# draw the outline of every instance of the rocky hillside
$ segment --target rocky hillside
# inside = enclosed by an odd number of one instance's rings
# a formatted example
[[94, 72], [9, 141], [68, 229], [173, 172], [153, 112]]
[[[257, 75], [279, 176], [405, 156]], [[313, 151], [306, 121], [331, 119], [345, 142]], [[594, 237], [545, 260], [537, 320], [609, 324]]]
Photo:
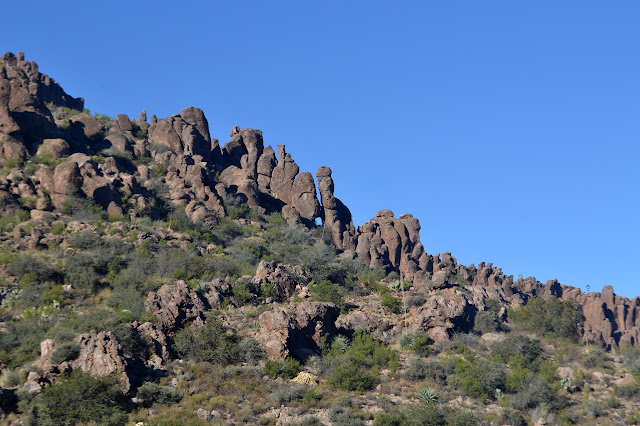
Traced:
[[[142, 112], [137, 120], [120, 113], [116, 119], [84, 110], [84, 99], [72, 97], [21, 54], [5, 53], [0, 61], [0, 341], [0, 369], [3, 375], [0, 409], [7, 422], [63, 423], [144, 421], [150, 423], [186, 416], [193, 422], [288, 424], [307, 420], [307, 424], [404, 424], [427, 415], [455, 425], [454, 416], [476, 422], [519, 424], [523, 422], [603, 419], [618, 423], [632, 417], [636, 404], [631, 397], [626, 408], [588, 405], [620, 397], [611, 385], [632, 389], [640, 324], [640, 299], [616, 296], [610, 286], [589, 294], [551, 280], [544, 284], [532, 277], [515, 279], [491, 264], [459, 265], [451, 253], [427, 254], [420, 240], [421, 223], [411, 215], [382, 210], [366, 223], [355, 228], [349, 208], [336, 197], [331, 169], [323, 165], [314, 175], [301, 171], [283, 145], [265, 147], [261, 130], [234, 127], [226, 144], [212, 138], [204, 112], [191, 106], [164, 120]], [[104, 393], [115, 386], [112, 413], [81, 413], [69, 420], [47, 403], [92, 386]], [[559, 348], [587, 354], [559, 360]], [[417, 388], [424, 379], [433, 387], [419, 393]], [[238, 390], [243, 381], [253, 383], [253, 389]], [[543, 397], [527, 395], [537, 385]], [[236, 392], [245, 392], [246, 399], [232, 399]], [[560, 392], [565, 405], [552, 403]], [[221, 373], [210, 366], [231, 365]], [[354, 401], [335, 400], [336, 392]], [[215, 384], [200, 381], [215, 376]], [[286, 384], [297, 375], [298, 385]], [[471, 413], [480, 406], [484, 416]]]

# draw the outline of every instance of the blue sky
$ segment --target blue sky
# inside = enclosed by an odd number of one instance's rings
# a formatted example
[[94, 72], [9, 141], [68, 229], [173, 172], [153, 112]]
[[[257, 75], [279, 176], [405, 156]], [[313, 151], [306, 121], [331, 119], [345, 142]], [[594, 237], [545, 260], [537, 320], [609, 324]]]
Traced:
[[611, 2], [583, 1], [466, 1], [336, 2], [264, 1], [208, 2], [93, 2], [67, 1], [63, 6], [43, 1], [11, 2], [3, 6], [4, 21], [0, 29], [0, 51], [23, 51], [72, 95], [85, 97], [88, 109], [111, 115], [125, 113], [136, 118], [142, 109], [163, 118], [191, 105], [205, 110], [213, 135], [224, 144], [233, 125], [263, 129], [266, 144], [284, 144], [303, 171], [314, 173], [322, 164], [332, 167], [337, 194], [350, 208], [358, 226], [386, 207], [397, 215], [408, 212], [421, 219], [421, 240], [430, 254], [449, 251], [462, 263], [492, 262], [509, 274], [559, 279], [561, 283], [597, 291], [610, 283], [621, 296], [633, 297], [640, 294], [635, 268], [639, 260], [640, 107], [639, 2], [632, 0]]

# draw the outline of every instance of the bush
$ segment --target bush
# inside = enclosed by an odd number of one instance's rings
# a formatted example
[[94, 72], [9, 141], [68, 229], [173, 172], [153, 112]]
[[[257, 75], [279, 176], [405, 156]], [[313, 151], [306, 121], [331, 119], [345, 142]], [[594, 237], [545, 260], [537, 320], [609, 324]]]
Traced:
[[373, 388], [377, 383], [377, 378], [373, 371], [356, 360], [352, 358], [350, 358], [335, 367], [332, 372], [328, 380], [331, 385], [343, 390], [364, 392]]
[[536, 372], [541, 361], [542, 349], [539, 341], [523, 335], [511, 335], [501, 342], [496, 342], [491, 345], [491, 352], [499, 361], [506, 363], [513, 357], [518, 355], [522, 355], [522, 364]]
[[610, 365], [610, 358], [603, 350], [594, 348], [590, 350], [587, 356], [583, 360], [583, 366], [588, 369], [601, 369], [606, 367]]
[[260, 343], [254, 338], [248, 338], [239, 344], [238, 349], [239, 356], [242, 361], [246, 362], [251, 365], [255, 365], [258, 361], [264, 357], [264, 351]]
[[199, 328], [192, 326], [187, 327], [177, 332], [174, 341], [174, 349], [178, 354], [186, 359], [222, 365], [229, 365], [235, 363], [238, 359], [238, 340], [237, 336], [224, 326], [220, 320], [214, 319], [209, 319], [203, 327]]
[[550, 334], [557, 337], [569, 339], [576, 341], [579, 337], [579, 330], [584, 319], [579, 305], [569, 301], [563, 301], [552, 296], [547, 300], [535, 297], [530, 299], [527, 305], [509, 309], [508, 314], [509, 321], [511, 321], [528, 331], [545, 334]]
[[352, 404], [350, 400], [342, 400], [331, 406], [329, 410], [329, 418], [333, 426], [357, 426], [365, 424], [362, 416], [355, 412], [352, 408]]
[[381, 298], [381, 302], [384, 307], [394, 314], [398, 314], [402, 313], [402, 302], [397, 298], [389, 294], [383, 294]]
[[519, 410], [526, 410], [534, 408], [542, 404], [549, 404], [554, 400], [555, 394], [545, 381], [533, 375], [530, 382], [523, 386], [521, 390], [512, 397], [512, 403], [513, 407]]
[[311, 295], [310, 301], [316, 301], [329, 302], [333, 303], [337, 305], [342, 309], [344, 308], [344, 301], [337, 287], [331, 282], [327, 280], [324, 280], [309, 286], [309, 290]]
[[75, 371], [55, 384], [45, 389], [31, 401], [25, 398], [21, 400], [19, 409], [27, 416], [27, 424], [48, 425], [75, 425], [79, 423], [95, 422], [99, 424], [112, 425], [124, 424], [127, 419], [127, 398], [120, 392], [117, 376], [95, 377], [87, 373]]
[[80, 345], [77, 343], [72, 341], [70, 342], [66, 342], [56, 347], [52, 354], [50, 359], [53, 364], [59, 364], [65, 361], [68, 361], [76, 359], [80, 353]]
[[96, 271], [94, 260], [90, 255], [79, 253], [68, 258], [65, 265], [65, 279], [66, 283], [71, 285], [74, 289], [91, 293], [96, 289], [100, 281], [100, 277]]
[[296, 377], [301, 370], [302, 370], [302, 366], [300, 362], [293, 358], [286, 358], [284, 362], [279, 361], [275, 360], [267, 360], [263, 369], [263, 372], [268, 376], [272, 378], [283, 377], [281, 378], [290, 379]]
[[474, 326], [474, 330], [480, 334], [491, 333], [495, 332], [502, 331], [503, 327], [501, 321], [495, 313], [491, 311], [483, 311], [477, 313], [475, 317]]
[[137, 397], [140, 399], [144, 407], [149, 407], [153, 405], [169, 404], [179, 402], [183, 396], [174, 388], [163, 386], [150, 382], [144, 382], [138, 389]]
[[408, 368], [405, 374], [408, 379], [415, 380], [422, 380], [426, 377], [429, 372], [428, 366], [426, 362], [421, 359], [416, 357], [411, 360]]

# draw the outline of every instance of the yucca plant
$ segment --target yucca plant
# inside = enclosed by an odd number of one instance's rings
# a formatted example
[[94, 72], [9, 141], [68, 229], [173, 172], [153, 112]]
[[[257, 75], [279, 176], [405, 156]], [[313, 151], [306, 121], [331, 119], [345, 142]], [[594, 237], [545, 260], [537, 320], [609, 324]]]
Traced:
[[342, 335], [338, 335], [334, 337], [332, 344], [333, 345], [339, 349], [342, 353], [346, 352], [347, 349], [349, 345], [349, 341], [347, 337]]
[[437, 402], [438, 398], [436, 391], [430, 388], [424, 388], [419, 392], [418, 397], [423, 403], [429, 404]]

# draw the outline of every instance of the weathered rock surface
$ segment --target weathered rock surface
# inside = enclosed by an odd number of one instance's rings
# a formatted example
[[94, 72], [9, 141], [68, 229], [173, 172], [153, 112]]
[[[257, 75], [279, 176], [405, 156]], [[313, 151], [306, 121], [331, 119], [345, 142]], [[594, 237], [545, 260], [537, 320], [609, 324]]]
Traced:
[[97, 376], [105, 376], [114, 373], [118, 374], [120, 378], [120, 382], [123, 387], [123, 391], [128, 392], [131, 386], [129, 378], [126, 372], [127, 366], [127, 361], [122, 352], [122, 349], [115, 336], [111, 331], [103, 331], [96, 333], [85, 333], [80, 335], [76, 340], [81, 348], [79, 356], [72, 363], [73, 367]]
[[307, 280], [304, 276], [303, 272], [299, 266], [295, 266], [277, 264], [275, 261], [270, 262], [260, 261], [255, 275], [252, 281], [257, 285], [267, 285], [272, 286], [275, 291], [275, 300], [279, 301], [283, 301], [293, 297], [296, 293], [296, 287], [306, 284]]
[[255, 338], [263, 345], [268, 359], [282, 360], [289, 356], [294, 356], [300, 359], [304, 359], [318, 352], [320, 339], [335, 332], [335, 322], [338, 317], [340, 310], [335, 304], [322, 302], [303, 302], [292, 305], [294, 312], [291, 316], [279, 308], [261, 314], [259, 318], [260, 324], [260, 330]]

